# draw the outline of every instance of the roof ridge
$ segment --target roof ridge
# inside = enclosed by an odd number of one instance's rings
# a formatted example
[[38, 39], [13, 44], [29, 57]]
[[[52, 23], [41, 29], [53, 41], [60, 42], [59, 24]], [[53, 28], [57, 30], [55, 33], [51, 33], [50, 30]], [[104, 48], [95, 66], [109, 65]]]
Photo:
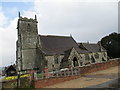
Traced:
[[98, 44], [96, 43], [81, 43], [84, 44]]
[[70, 36], [65, 36], [53, 35], [38, 35], [40, 36], [44, 36], [48, 37], [46, 36], [53, 37], [72, 37]]

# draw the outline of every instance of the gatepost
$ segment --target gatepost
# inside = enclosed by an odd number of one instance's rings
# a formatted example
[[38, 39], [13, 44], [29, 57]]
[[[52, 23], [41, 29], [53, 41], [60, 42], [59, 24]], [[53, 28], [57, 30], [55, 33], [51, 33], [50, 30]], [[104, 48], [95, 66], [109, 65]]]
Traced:
[[35, 71], [36, 70], [30, 70], [30, 82], [32, 86], [34, 86], [34, 82], [35, 76], [34, 77], [35, 73], [34, 75]]
[[48, 68], [46, 66], [44, 69], [45, 74], [45, 78], [49, 78]]

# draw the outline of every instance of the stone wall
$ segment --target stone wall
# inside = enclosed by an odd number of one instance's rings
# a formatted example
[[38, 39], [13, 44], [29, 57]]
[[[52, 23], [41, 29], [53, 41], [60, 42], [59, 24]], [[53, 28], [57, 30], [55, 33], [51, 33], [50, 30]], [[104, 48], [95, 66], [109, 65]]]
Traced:
[[54, 56], [45, 56], [46, 61], [47, 59], [47, 64], [49, 71], [52, 71], [54, 67], [53, 64], [54, 66]]
[[43, 53], [38, 46], [36, 51], [38, 52], [36, 52], [37, 56], [36, 54], [35, 64], [35, 68], [39, 69], [40, 73], [45, 67], [46, 63], [45, 60], [46, 62], [45, 57]]
[[120, 65], [120, 59], [116, 59], [118, 60], [114, 60], [101, 63], [94, 64], [88, 65], [90, 66], [79, 67], [80, 69], [80, 73], [82, 74], [75, 76], [68, 76], [64, 77], [60, 78], [62, 77], [56, 78], [52, 78], [40, 80], [36, 80], [34, 84], [35, 86], [35, 88], [42, 88], [47, 86], [54, 85], [54, 84], [62, 82], [67, 81], [78, 78], [82, 75], [88, 73], [94, 72], [106, 69], [114, 66], [118, 66], [119, 63]]
[[106, 69], [114, 66], [118, 66], [119, 63], [120, 65], [120, 59], [116, 59], [118, 60], [114, 60], [100, 63], [92, 64], [84, 67], [80, 67], [80, 73], [83, 74], [94, 72]]
[[62, 77], [56, 78], [52, 78], [41, 80], [35, 81], [34, 86], [35, 84], [35, 88], [42, 88], [48, 86], [53, 85], [57, 83], [60, 83], [65, 81], [69, 81], [70, 80], [79, 78], [81, 76], [70, 76], [68, 77]]
[[35, 67], [35, 63], [34, 60], [35, 62], [37, 55], [36, 57], [37, 53], [36, 55], [36, 49], [24, 49], [26, 50], [21, 50], [22, 52], [22, 68], [23, 70], [28, 69], [33, 69]]
[[63, 59], [64, 55], [58, 55], [57, 59], [58, 57], [58, 64], [55, 63], [55, 55], [53, 56], [45, 56], [46, 61], [47, 59], [47, 64], [49, 71], [53, 71], [53, 69], [59, 69], [60, 67], [61, 60]]

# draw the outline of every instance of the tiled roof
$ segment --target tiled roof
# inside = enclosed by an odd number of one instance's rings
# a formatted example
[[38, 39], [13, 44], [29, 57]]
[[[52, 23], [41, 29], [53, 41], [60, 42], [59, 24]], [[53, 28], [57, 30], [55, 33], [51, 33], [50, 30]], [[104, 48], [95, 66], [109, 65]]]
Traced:
[[16, 69], [16, 65], [14, 64], [15, 65], [11, 65], [5, 68], [6, 73], [10, 68]]
[[98, 44], [94, 43], [79, 43], [79, 46], [84, 49], [86, 49], [91, 52], [100, 52], [102, 47]]
[[41, 48], [44, 53], [48, 55], [59, 54], [65, 54], [65, 51], [72, 49], [70, 48], [75, 48], [76, 49], [78, 53], [87, 53], [88, 51], [80, 49], [78, 45], [74, 39], [70, 36], [53, 36], [47, 35], [49, 36], [39, 35], [42, 48]]

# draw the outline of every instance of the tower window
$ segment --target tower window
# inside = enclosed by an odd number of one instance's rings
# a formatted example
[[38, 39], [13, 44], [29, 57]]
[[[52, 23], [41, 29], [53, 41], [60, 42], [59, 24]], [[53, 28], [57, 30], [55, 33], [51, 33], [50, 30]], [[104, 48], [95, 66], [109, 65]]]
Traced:
[[30, 24], [28, 24], [27, 27], [27, 31], [30, 31]]

